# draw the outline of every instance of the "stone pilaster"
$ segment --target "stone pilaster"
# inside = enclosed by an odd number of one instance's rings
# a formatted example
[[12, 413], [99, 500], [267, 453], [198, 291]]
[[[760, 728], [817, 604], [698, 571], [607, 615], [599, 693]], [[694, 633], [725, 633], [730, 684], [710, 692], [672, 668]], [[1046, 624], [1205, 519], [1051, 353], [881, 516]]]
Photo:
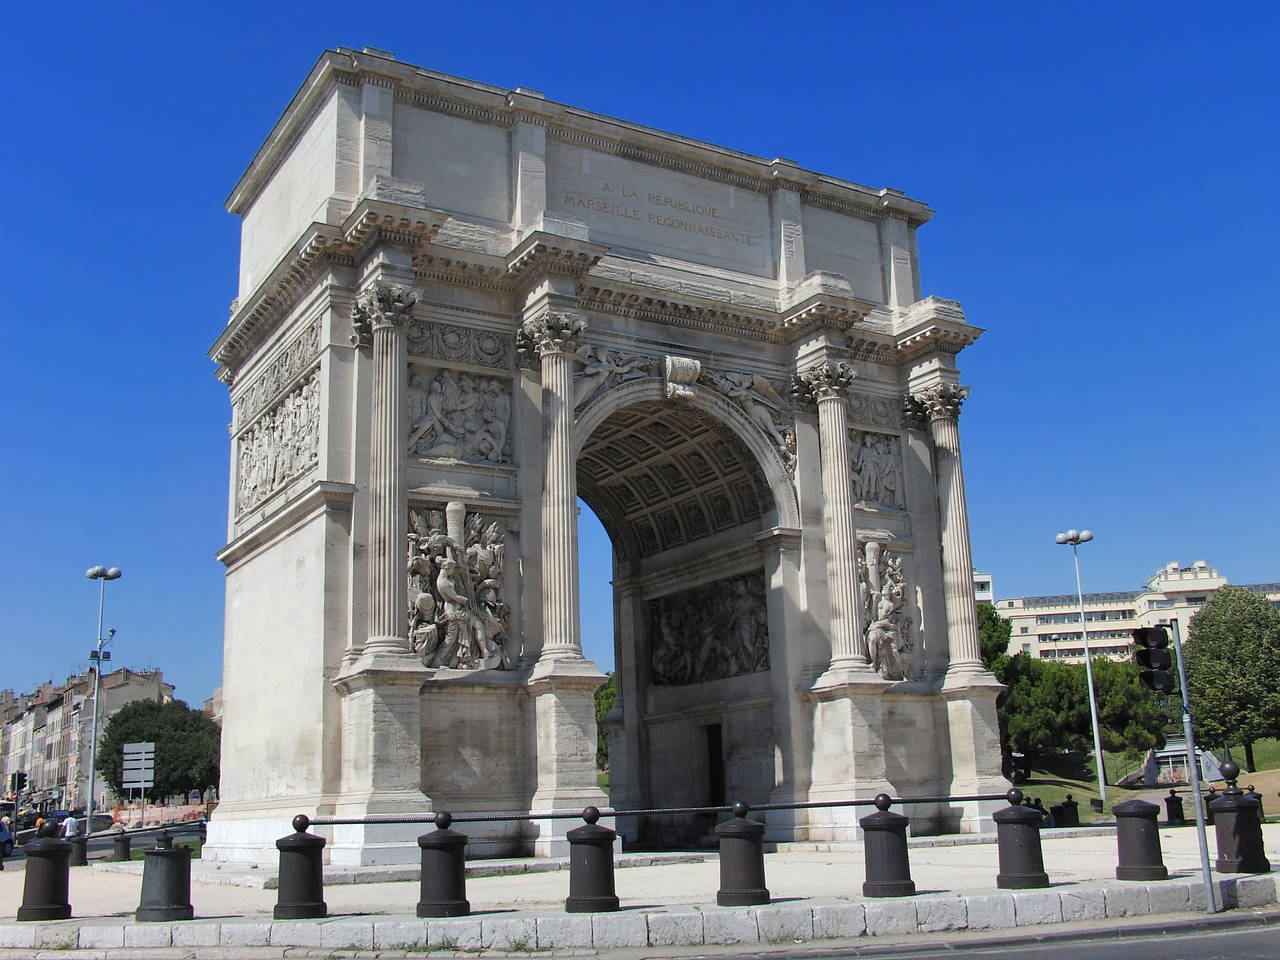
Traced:
[[405, 451], [407, 443], [404, 398], [407, 358], [404, 328], [419, 294], [409, 288], [376, 281], [358, 296], [351, 312], [358, 338], [371, 338], [373, 357], [371, 436], [368, 640], [363, 651], [367, 654], [410, 654], [410, 644], [406, 637], [405, 614], [407, 607], [405, 567], [405, 539], [407, 524]]
[[831, 661], [824, 678], [833, 679], [839, 676], [872, 674], [858, 606], [856, 540], [847, 421], [847, 393], [855, 374], [847, 363], [824, 363], [795, 377], [794, 393], [817, 405], [821, 458], [821, 477], [824, 500], [825, 542], [828, 564], [828, 587], [830, 599]]
[[522, 352], [539, 358], [543, 391], [544, 472], [542, 561], [543, 635], [540, 661], [582, 660], [578, 599], [576, 477], [572, 446], [574, 353], [587, 323], [569, 312], [548, 312], [523, 322], [519, 334]]
[[918, 422], [927, 417], [934, 447], [942, 554], [943, 584], [948, 627], [948, 646], [949, 654], [948, 679], [986, 674], [982, 661], [972, 580], [972, 560], [958, 428], [958, 418], [962, 402], [969, 395], [969, 388], [952, 384], [939, 384], [912, 395], [907, 401], [907, 414]]

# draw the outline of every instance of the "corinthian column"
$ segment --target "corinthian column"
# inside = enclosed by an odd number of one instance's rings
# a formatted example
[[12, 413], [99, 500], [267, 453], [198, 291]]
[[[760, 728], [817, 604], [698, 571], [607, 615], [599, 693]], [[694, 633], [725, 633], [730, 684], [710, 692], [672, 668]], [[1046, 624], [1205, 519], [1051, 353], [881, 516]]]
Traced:
[[376, 281], [358, 295], [352, 309], [352, 323], [360, 340], [372, 339], [373, 367], [371, 428], [368, 639], [364, 649], [365, 654], [411, 654], [411, 646], [406, 636], [407, 583], [405, 574], [406, 496], [406, 465], [407, 427], [404, 410], [404, 382], [407, 366], [405, 324], [419, 295], [409, 288]]
[[572, 452], [574, 352], [587, 323], [573, 314], [548, 311], [525, 321], [519, 330], [520, 349], [539, 358], [541, 374], [545, 456], [542, 516], [543, 643], [539, 662], [582, 659], [579, 615], [577, 566], [578, 562], [575, 466]]
[[949, 677], [984, 674], [972, 582], [972, 560], [964, 482], [958, 431], [958, 417], [963, 400], [969, 395], [969, 388], [952, 384], [940, 384], [910, 396], [907, 401], [908, 412], [919, 418], [927, 417], [934, 447], [937, 478], [937, 494], [939, 503], [944, 594], [948, 625]]
[[847, 363], [824, 363], [797, 376], [794, 381], [794, 394], [817, 405], [821, 459], [821, 479], [824, 501], [824, 529], [828, 566], [828, 584], [830, 604], [832, 657], [827, 676], [845, 673], [871, 674], [866, 643], [859, 617], [856, 551], [856, 540], [847, 421], [847, 392], [855, 374]]

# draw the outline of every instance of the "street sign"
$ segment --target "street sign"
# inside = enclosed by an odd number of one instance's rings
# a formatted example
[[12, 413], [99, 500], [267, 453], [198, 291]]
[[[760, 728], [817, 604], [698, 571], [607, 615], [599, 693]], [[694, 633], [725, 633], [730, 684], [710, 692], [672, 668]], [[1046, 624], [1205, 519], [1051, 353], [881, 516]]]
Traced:
[[138, 742], [123, 745], [123, 768], [121, 786], [126, 789], [148, 789], [154, 786], [154, 768], [155, 742]]

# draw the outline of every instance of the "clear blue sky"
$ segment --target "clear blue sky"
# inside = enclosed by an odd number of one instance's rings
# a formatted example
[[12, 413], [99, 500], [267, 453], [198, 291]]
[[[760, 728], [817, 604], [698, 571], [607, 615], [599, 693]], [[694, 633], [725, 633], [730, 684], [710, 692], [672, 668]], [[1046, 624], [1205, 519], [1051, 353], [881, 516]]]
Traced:
[[[900, 188], [938, 210], [920, 236], [925, 293], [962, 300], [971, 322], [989, 331], [959, 359], [973, 392], [961, 419], [975, 560], [1005, 596], [1072, 590], [1070, 555], [1051, 538], [1062, 527], [1090, 526], [1098, 538], [1081, 552], [1086, 591], [1135, 588], [1164, 562], [1206, 559], [1235, 582], [1280, 581], [1277, 541], [1277, 206], [1280, 5], [1272, 3], [779, 5], [775, 3], [517, 4], [309, 4], [111, 5], [16, 5], [6, 16], [11, 83], [0, 168], [8, 197], [2, 235], [9, 369], [0, 386], [9, 436], [0, 487], [9, 514], [0, 571], [5, 685], [23, 691], [82, 667], [94, 637], [97, 589], [82, 573], [95, 563], [122, 566], [125, 578], [108, 585], [107, 625], [118, 629], [115, 664], [162, 667], [182, 698], [199, 704], [220, 681], [224, 580], [214, 556], [225, 534], [228, 400], [206, 356], [234, 297], [239, 226], [221, 204], [322, 49], [379, 46], [414, 64], [498, 85], [537, 87], [553, 99], [863, 183]], [[609, 667], [600, 624], [611, 617], [606, 585], [583, 585], [587, 652]], [[603, 570], [601, 544], [587, 543], [582, 555]]]

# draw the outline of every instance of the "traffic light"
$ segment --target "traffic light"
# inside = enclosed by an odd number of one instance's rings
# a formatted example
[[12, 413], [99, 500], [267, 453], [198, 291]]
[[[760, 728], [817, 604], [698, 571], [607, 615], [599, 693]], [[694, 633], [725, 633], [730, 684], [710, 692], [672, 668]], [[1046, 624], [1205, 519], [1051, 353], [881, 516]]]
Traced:
[[22, 771], [16, 771], [11, 776], [11, 781], [14, 792], [19, 792], [25, 788], [27, 781], [27, 774]]
[[1172, 659], [1168, 648], [1169, 638], [1165, 627], [1158, 626], [1134, 629], [1132, 633], [1136, 647], [1133, 659], [1141, 669], [1139, 680], [1144, 687], [1157, 693], [1169, 693], [1175, 688], [1171, 671]]

